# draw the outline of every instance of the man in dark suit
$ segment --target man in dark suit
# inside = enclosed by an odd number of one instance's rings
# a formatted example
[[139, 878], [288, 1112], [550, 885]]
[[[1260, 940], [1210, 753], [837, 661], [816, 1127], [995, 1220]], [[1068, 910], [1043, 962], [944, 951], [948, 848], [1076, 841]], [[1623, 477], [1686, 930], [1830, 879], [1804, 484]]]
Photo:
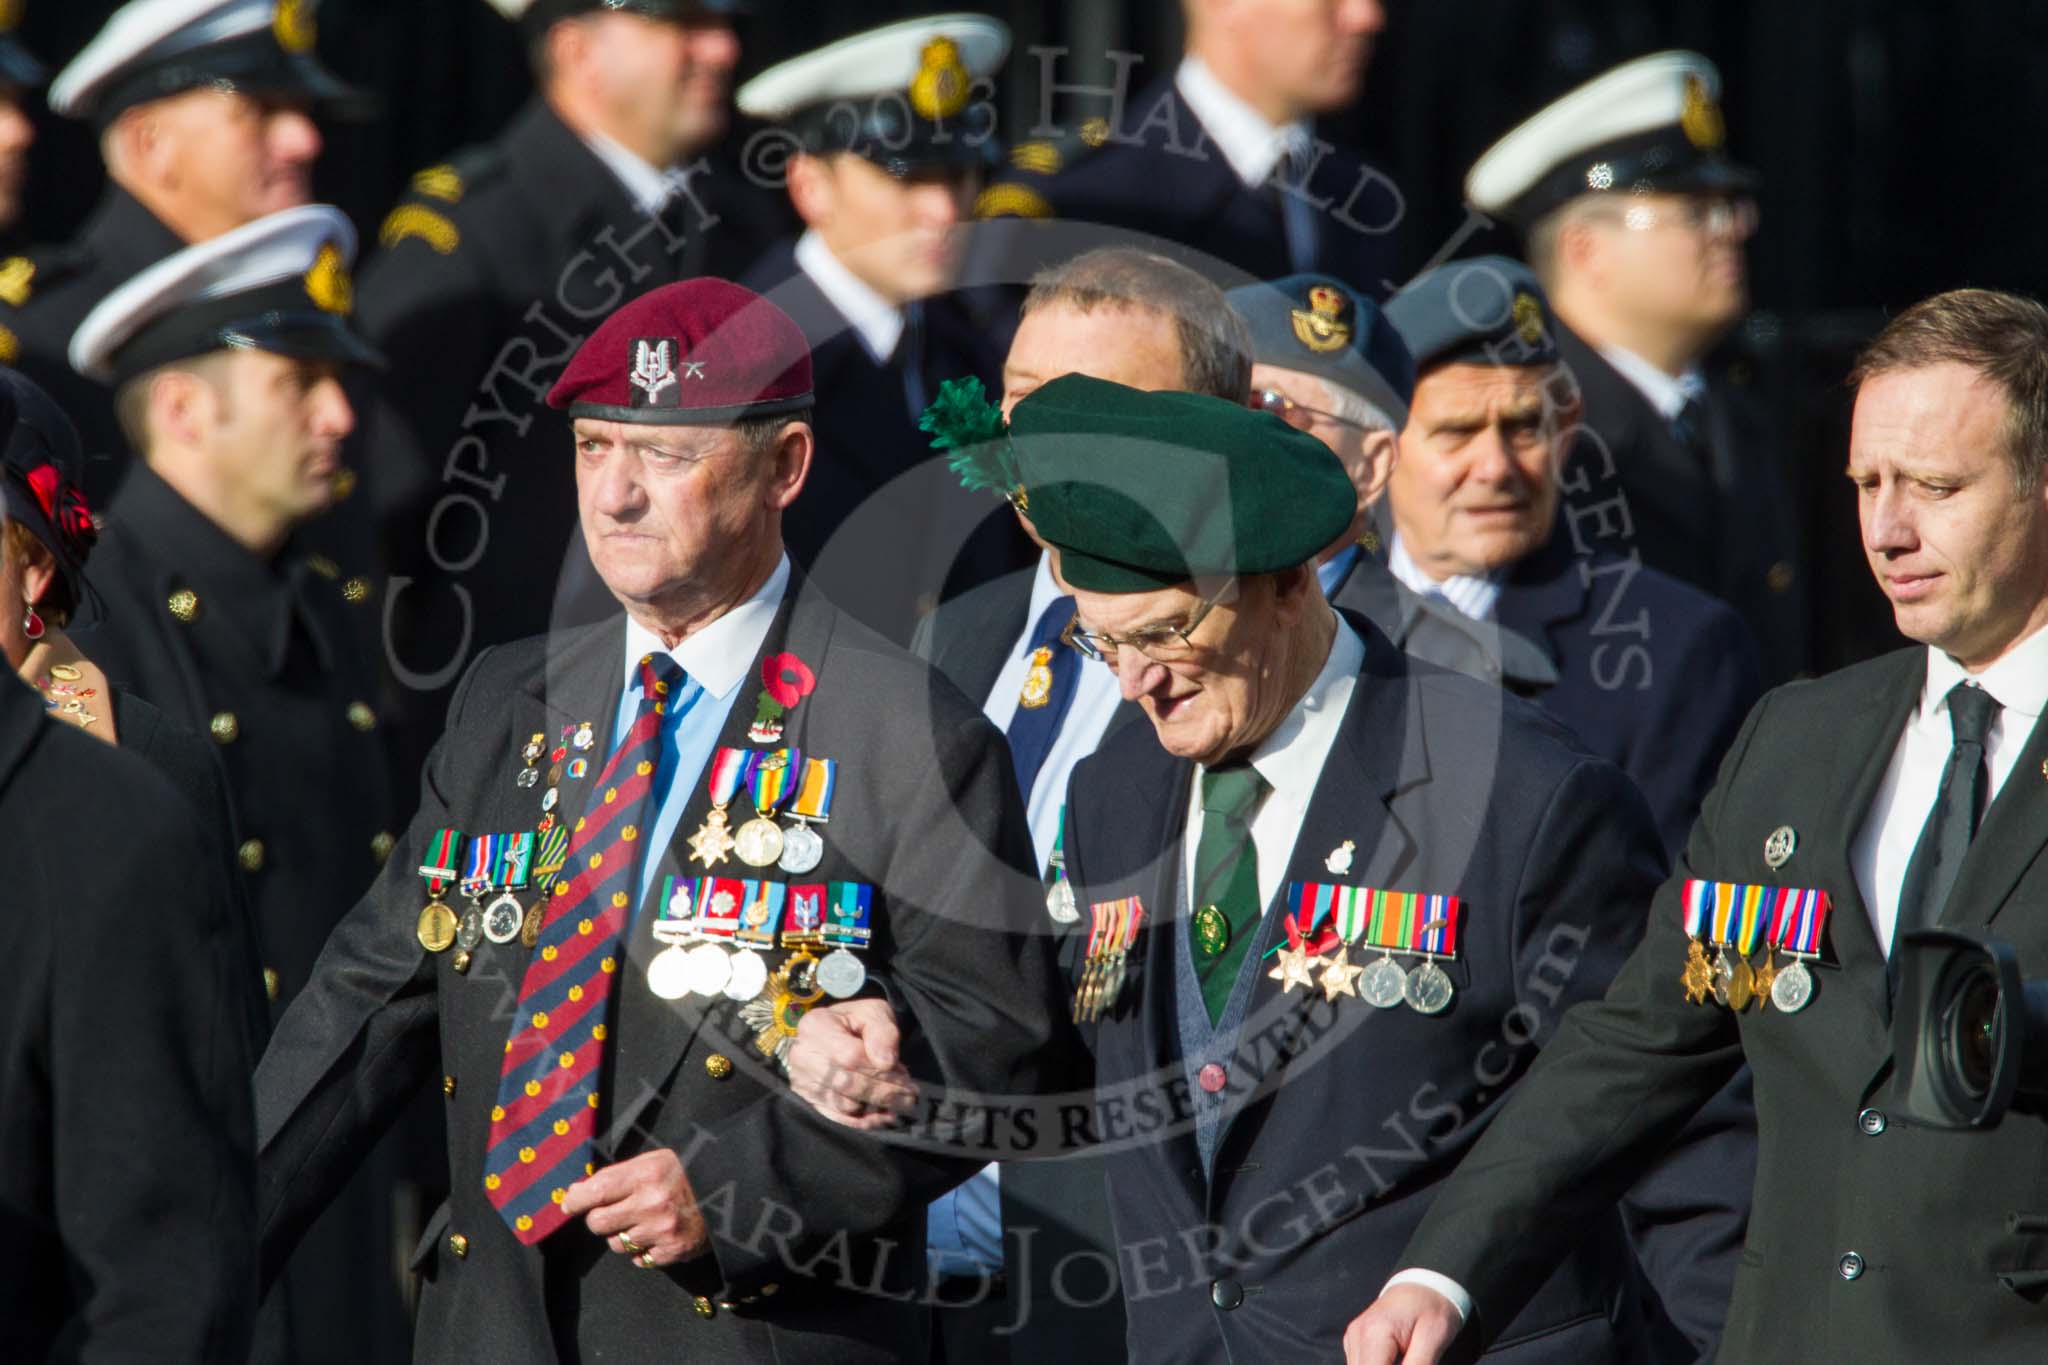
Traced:
[[784, 170], [789, 196], [805, 229], [799, 238], [773, 246], [742, 279], [797, 319], [812, 344], [818, 452], [805, 498], [791, 509], [784, 536], [796, 564], [832, 585], [835, 604], [886, 636], [903, 641], [939, 600], [1025, 565], [1031, 547], [1008, 518], [989, 517], [989, 501], [959, 486], [916, 425], [943, 380], [971, 376], [992, 384], [1001, 363], [1000, 345], [972, 309], [951, 291], [958, 273], [962, 222], [996, 155], [993, 76], [1009, 50], [1009, 29], [985, 15], [958, 14], [889, 24], [795, 57], [754, 77], [735, 97], [740, 112], [766, 120], [794, 147]]
[[[1063, 83], [1051, 49], [1041, 61], [1041, 115], [1034, 127], [1073, 128], [1011, 149], [1009, 170], [979, 197], [977, 218], [1007, 221], [978, 235], [974, 256], [976, 280], [1017, 281], [1076, 249], [1073, 230], [1031, 231], [1032, 219], [1133, 231], [1227, 285], [1309, 270], [1337, 276], [1372, 298], [1393, 288], [1403, 201], [1386, 176], [1314, 133], [1315, 116], [1338, 111], [1356, 99], [1384, 16], [1377, 0], [1301, 6], [1284, 0], [1189, 0], [1187, 53], [1172, 76], [1129, 90], [1135, 59], [1118, 60], [1114, 85], [1094, 89]], [[1054, 101], [1061, 94], [1089, 97], [1088, 116], [1075, 125], [1054, 123]]]
[[[811, 453], [809, 354], [792, 320], [740, 286], [707, 279], [657, 289], [616, 313], [586, 341], [549, 397], [572, 419], [580, 520], [597, 570], [625, 608], [624, 618], [485, 652], [457, 690], [447, 736], [428, 765], [406, 853], [341, 926], [258, 1069], [264, 1260], [272, 1267], [349, 1169], [361, 1144], [435, 1071], [448, 1102], [451, 1197], [419, 1249], [421, 1358], [893, 1361], [924, 1350], [929, 1314], [917, 1303], [925, 1204], [978, 1165], [828, 1125], [787, 1097], [775, 1062], [807, 1003], [877, 984], [914, 1024], [903, 1055], [925, 1084], [995, 1096], [1034, 1090], [1056, 1027], [1052, 960], [1040, 935], [1024, 824], [1000, 738], [955, 690], [835, 610], [790, 569], [779, 540], [779, 514], [800, 492]], [[459, 921], [445, 905], [466, 839], [476, 899]]]
[[1555, 341], [1579, 392], [1584, 417], [1569, 479], [1606, 507], [1598, 534], [1645, 563], [1735, 606], [1760, 640], [1766, 681], [1784, 681], [1809, 666], [1811, 573], [1789, 457], [1733, 367], [1716, 359], [1716, 348], [1749, 307], [1743, 249], [1755, 226], [1754, 176], [1724, 156], [1718, 71], [1697, 54], [1672, 51], [1628, 62], [1563, 97], [1506, 134], [1474, 164], [1465, 181], [1470, 204], [1515, 226], [1562, 322]]
[[[18, 975], [0, 1015], [0, 1358], [11, 1360], [162, 1359], [247, 1359], [255, 1306], [252, 1134], [247, 1080], [254, 985], [248, 962], [247, 926], [196, 814], [150, 763], [45, 717], [45, 699], [11, 676], [0, 676], [0, 814], [19, 850], [0, 924], [0, 952]], [[0, 386], [0, 444], [15, 426], [12, 390]], [[0, 541], [8, 530], [7, 506], [0, 503]]]
[[[1510, 1108], [1444, 1190], [1401, 1261], [1430, 1272], [1433, 1288], [1394, 1286], [1346, 1334], [1352, 1363], [1428, 1365], [1464, 1326], [1460, 1346], [1488, 1343], [1571, 1238], [1573, 1220], [1655, 1154], [1668, 1134], [1746, 1059], [1755, 1072], [1761, 1136], [1755, 1206], [1723, 1340], [1728, 1360], [1957, 1358], [1996, 1363], [2039, 1359], [2041, 1248], [2025, 1211], [2039, 1207], [2048, 1132], [2039, 1116], [2013, 1116], [1994, 1131], [1958, 1133], [1919, 1127], [1892, 1109], [1891, 973], [1903, 934], [1931, 926], [1986, 929], [2011, 943], [2027, 975], [2041, 975], [2048, 944], [2032, 905], [2048, 892], [2043, 832], [2048, 822], [2048, 498], [2040, 437], [2048, 379], [2048, 309], [1990, 291], [1959, 291], [1929, 299], [1896, 317], [1860, 357], [1849, 460], [1868, 560], [1914, 648], [1766, 695], [1739, 735], [1674, 877], [1657, 896], [1647, 937], [1605, 998], [1571, 1014]], [[1720, 907], [1751, 886], [1782, 910], [1752, 933]], [[1715, 939], [1720, 967], [1708, 969], [1701, 940]]]
[[0, 363], [16, 365], [52, 394], [79, 425], [89, 455], [83, 487], [93, 506], [105, 507], [131, 461], [107, 388], [78, 374], [65, 360], [72, 335], [87, 313], [117, 286], [190, 243], [205, 241], [265, 215], [311, 201], [311, 169], [322, 145], [311, 112], [350, 113], [361, 97], [317, 63], [311, 5], [299, 0], [225, 0], [210, 6], [183, 0], [130, 0], [56, 77], [48, 94], [53, 113], [90, 122], [98, 133], [109, 182], [100, 203], [73, 240], [0, 261]]
[[29, 165], [29, 151], [36, 137], [30, 103], [47, 79], [46, 67], [16, 36], [15, 29], [22, 16], [18, 9], [0, 16], [0, 242], [12, 246], [19, 241]]
[[[1133, 1355], [1200, 1360], [1334, 1349], [1344, 1321], [1327, 1310], [1328, 1286], [1380, 1271], [1435, 1186], [1492, 1112], [1562, 999], [1596, 992], [1641, 930], [1636, 905], [1661, 861], [1634, 788], [1523, 704], [1475, 681], [1402, 660], [1363, 617], [1334, 617], [1310, 583], [1309, 562], [1349, 521], [1348, 479], [1319, 444], [1184, 394], [1160, 396], [1181, 412], [1145, 411], [1142, 394], [1068, 376], [1016, 406], [1012, 423], [1015, 477], [1063, 572], [1124, 585], [1121, 592], [1076, 592], [1077, 610], [1129, 613], [1139, 628], [1117, 641], [1077, 634], [1078, 648], [1118, 653], [1123, 694], [1144, 708], [1158, 739], [1133, 726], [1114, 733], [1072, 779], [1063, 844], [1069, 875], [1101, 945], [1108, 916], [1143, 905], [1142, 930], [1127, 954], [1089, 947], [1076, 975], [1078, 1013], [1100, 1014], [1092, 1122], [1066, 1125], [1060, 1144], [1100, 1145], [1107, 1155]], [[1486, 953], [1414, 972], [1417, 1010], [1436, 1019], [1447, 983], [1459, 1003], [1406, 1041], [1373, 1042], [1375, 1062], [1354, 1074], [1363, 968], [1335, 945], [1323, 906], [1351, 884], [1351, 904], [1418, 876], [1455, 888], [1462, 904], [1489, 906]], [[1611, 1213], [1515, 1331], [1533, 1360], [1644, 1359], [1628, 1244]], [[809, 1016], [793, 1068], [823, 1112], [857, 1125], [898, 1098], [872, 1043], [891, 1037], [880, 1002], [860, 1002]], [[1236, 883], [1198, 830], [1181, 834], [1194, 774], [1186, 752], [1215, 742], [1278, 774], [1248, 828], [1268, 874]], [[1259, 977], [1283, 944], [1323, 999], [1306, 1017]], [[1383, 952], [1377, 1002], [1398, 1008], [1407, 975]], [[1188, 572], [1199, 554], [1201, 592], [1131, 587]], [[1389, 1147], [1334, 1142], [1318, 1147], [1319, 1135], [1393, 1132]], [[1271, 600], [1205, 627], [1226, 600], [1258, 592]], [[1176, 905], [1181, 876], [1207, 889]], [[1232, 1000], [1197, 978], [1231, 976]], [[1139, 994], [1120, 1003], [1113, 983], [1129, 976]], [[1393, 953], [1409, 942], [1382, 919]], [[1305, 1084], [1271, 1088], [1276, 1068]], [[1302, 880], [1280, 895], [1284, 867]]]
[[582, 337], [621, 302], [658, 285], [707, 273], [734, 279], [781, 227], [767, 194], [706, 154], [727, 123], [730, 76], [740, 54], [727, 0], [502, 0], [495, 7], [517, 19], [533, 60], [537, 95], [496, 140], [419, 171], [384, 223], [360, 284], [360, 325], [405, 380], [378, 396], [356, 441], [369, 482], [386, 587], [383, 653], [403, 711], [399, 751], [405, 772], [416, 769], [441, 731], [452, 687], [479, 650], [565, 624], [597, 620], [613, 609], [574, 532], [570, 472], [558, 455], [564, 431], [541, 400]]
[[1559, 382], [1557, 333], [1544, 291], [1527, 267], [1497, 255], [1458, 262], [1422, 274], [1389, 303], [1386, 314], [1413, 352], [1420, 373], [1389, 486], [1391, 569], [1409, 587], [1536, 643], [1556, 672], [1538, 703], [1637, 781], [1673, 858], [1681, 848], [1724, 753], [1761, 689], [1756, 647], [1748, 628], [1728, 606], [1658, 571], [1600, 538], [1602, 497], [1562, 474], [1581, 428], [1577, 393]]

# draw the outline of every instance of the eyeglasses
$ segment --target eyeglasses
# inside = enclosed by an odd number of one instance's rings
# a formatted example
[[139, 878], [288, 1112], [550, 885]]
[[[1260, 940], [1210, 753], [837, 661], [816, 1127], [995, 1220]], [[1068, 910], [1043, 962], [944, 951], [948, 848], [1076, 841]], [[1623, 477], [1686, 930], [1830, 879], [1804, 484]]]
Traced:
[[1168, 665], [1187, 661], [1197, 652], [1191, 637], [1222, 598], [1234, 588], [1236, 579], [1226, 581], [1216, 594], [1202, 601], [1184, 625], [1157, 625], [1142, 628], [1121, 639], [1104, 633], [1090, 632], [1079, 627], [1078, 615], [1071, 619], [1059, 639], [1085, 658], [1117, 668], [1121, 647], [1131, 647], [1152, 661]]
[[1659, 206], [1642, 203], [1629, 204], [1620, 214], [1621, 223], [1632, 231], [1647, 231], [1662, 225], [1717, 238], [1746, 238], [1755, 232], [1760, 218], [1755, 200], [1745, 197], [1680, 195]]
[[1310, 431], [1318, 417], [1363, 431], [1372, 429], [1362, 423], [1333, 413], [1300, 404], [1285, 394], [1273, 389], [1253, 390], [1246, 405], [1254, 410], [1270, 413], [1279, 417], [1297, 430]]

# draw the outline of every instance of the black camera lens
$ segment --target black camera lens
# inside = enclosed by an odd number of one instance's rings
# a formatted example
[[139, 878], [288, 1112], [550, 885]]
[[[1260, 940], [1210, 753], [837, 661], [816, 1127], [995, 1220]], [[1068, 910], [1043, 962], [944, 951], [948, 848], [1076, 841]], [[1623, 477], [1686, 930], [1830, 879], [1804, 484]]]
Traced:
[[2000, 1025], [2000, 993], [1995, 975], [1986, 969], [1971, 970], [1957, 987], [1941, 1017], [1941, 1036], [1953, 1076], [1972, 1100], [1981, 1100], [1990, 1090], [1995, 1057], [1995, 1045]]

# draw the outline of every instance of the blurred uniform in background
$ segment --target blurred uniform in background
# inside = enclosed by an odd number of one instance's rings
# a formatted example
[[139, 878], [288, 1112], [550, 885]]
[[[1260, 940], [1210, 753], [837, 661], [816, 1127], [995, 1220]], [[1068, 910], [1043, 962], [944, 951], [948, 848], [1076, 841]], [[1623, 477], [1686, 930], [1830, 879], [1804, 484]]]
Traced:
[[961, 225], [997, 153], [994, 77], [1010, 48], [1009, 30], [993, 18], [963, 14], [902, 22], [856, 35], [779, 64], [749, 82], [736, 97], [741, 113], [774, 121], [790, 146], [786, 184], [805, 233], [770, 250], [745, 277], [797, 319], [813, 348], [818, 449], [805, 491], [785, 521], [785, 537], [794, 560], [822, 578], [840, 608], [900, 643], [947, 591], [972, 587], [1026, 564], [1030, 548], [1009, 517], [990, 515], [990, 502], [959, 486], [916, 425], [943, 380], [973, 376], [993, 385], [1002, 362], [998, 339], [950, 291], [960, 267]]
[[[340, 443], [354, 419], [340, 382], [343, 366], [376, 362], [375, 353], [346, 327], [355, 232], [337, 209], [313, 204], [271, 215], [171, 256], [115, 290], [80, 323], [71, 356], [82, 375], [113, 387], [124, 427], [141, 456], [110, 508], [87, 578], [104, 604], [104, 619], [80, 644], [116, 684], [130, 684], [184, 726], [212, 737], [229, 783], [237, 863], [254, 907], [267, 991], [280, 1008], [303, 986], [330, 930], [387, 858], [396, 828], [390, 770], [372, 692], [371, 607], [361, 579], [341, 580], [295, 540], [296, 527], [330, 503]], [[292, 1335], [280, 1358], [308, 1361], [402, 1358], [408, 1336], [399, 1285], [396, 1201], [411, 1195], [394, 1146], [368, 1164], [354, 1200], [325, 1225], [288, 1288]]]
[[1610, 502], [1597, 534], [1615, 549], [1733, 604], [1762, 644], [1765, 682], [1779, 682], [1808, 667], [1810, 576], [1787, 458], [1733, 366], [1723, 371], [1712, 352], [1749, 308], [1744, 245], [1755, 229], [1754, 174], [1726, 159], [1717, 69], [1695, 53], [1669, 52], [1632, 60], [1562, 97], [1508, 133], [1473, 164], [1465, 192], [1474, 209], [1506, 219], [1526, 236], [1526, 255], [1562, 321], [1556, 344], [1582, 395], [1584, 423], [1568, 482]]
[[[105, 507], [131, 461], [105, 386], [78, 375], [65, 360], [78, 323], [115, 287], [189, 243], [203, 242], [269, 213], [310, 202], [312, 165], [322, 146], [312, 111], [359, 113], [365, 99], [322, 67], [314, 56], [315, 25], [309, 0], [131, 0], [55, 78], [47, 95], [52, 112], [89, 123], [98, 133], [108, 181], [99, 204], [73, 239], [0, 261], [0, 362], [17, 365], [55, 398], [78, 426], [88, 455], [82, 486], [93, 506]], [[344, 491], [352, 481], [337, 469]]]
[[[1116, 83], [1098, 90], [1075, 90], [1078, 74], [1042, 64], [1041, 111], [1059, 133], [1013, 146], [1008, 172], [982, 195], [975, 208], [979, 219], [1053, 219], [1129, 230], [1160, 239], [1158, 246], [1213, 275], [1242, 274], [1220, 280], [1225, 286], [1310, 270], [1335, 275], [1370, 298], [1393, 288], [1405, 205], [1390, 179], [1315, 133], [1315, 118], [1343, 109], [1357, 99], [1385, 15], [1377, 0], [1338, 0], [1306, 6], [1291, 0], [1183, 0], [1188, 34], [1185, 56], [1172, 76], [1129, 89], [1136, 62], [1115, 66]], [[975, 276], [1021, 281], [1049, 260], [1073, 254], [1073, 238], [1010, 228], [976, 243]], [[1085, 103], [1062, 105], [1060, 94], [1085, 96]]]
[[[36, 133], [29, 108], [33, 95], [48, 79], [44, 65], [20, 42], [15, 31], [21, 21], [26, 1], [0, 9], [0, 244], [18, 244], [28, 169], [28, 152]], [[0, 275], [0, 288], [6, 288], [6, 275]]]
[[728, 0], [491, 0], [527, 37], [537, 95], [496, 140], [420, 171], [378, 232], [381, 249], [361, 279], [360, 327], [390, 359], [393, 378], [356, 441], [369, 473], [390, 600], [383, 604], [385, 664], [399, 689], [401, 771], [416, 771], [442, 728], [450, 689], [469, 659], [486, 646], [610, 612], [576, 530], [567, 426], [541, 400], [580, 340], [620, 303], [663, 284], [708, 273], [735, 278], [771, 235], [758, 217], [770, 194], [705, 156], [727, 126], [730, 77], [740, 54]]

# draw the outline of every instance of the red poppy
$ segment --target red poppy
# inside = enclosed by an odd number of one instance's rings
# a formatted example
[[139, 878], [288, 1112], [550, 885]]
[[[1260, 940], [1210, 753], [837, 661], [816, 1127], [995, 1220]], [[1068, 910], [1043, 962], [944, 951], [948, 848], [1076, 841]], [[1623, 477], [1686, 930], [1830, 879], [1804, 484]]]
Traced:
[[816, 681], [812, 670], [794, 654], [785, 652], [764, 659], [762, 674], [765, 690], [782, 708], [791, 708], [815, 689]]
[[98, 534], [83, 494], [64, 478], [55, 465], [46, 463], [28, 471], [26, 477], [28, 485], [41, 507], [45, 517], [59, 534], [69, 542], [74, 552], [81, 555], [95, 543]]

